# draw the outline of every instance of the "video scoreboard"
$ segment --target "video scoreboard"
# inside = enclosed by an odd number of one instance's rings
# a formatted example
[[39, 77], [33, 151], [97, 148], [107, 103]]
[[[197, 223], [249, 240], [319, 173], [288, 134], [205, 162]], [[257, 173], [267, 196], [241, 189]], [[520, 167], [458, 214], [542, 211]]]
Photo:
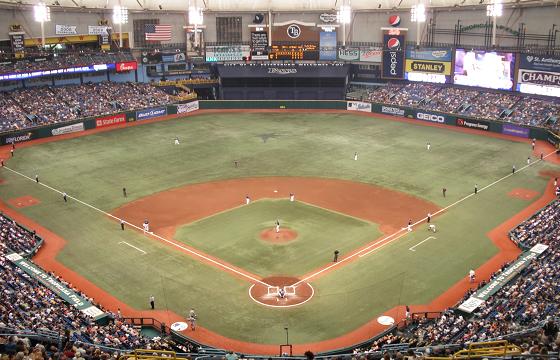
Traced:
[[306, 44], [304, 45], [272, 45], [269, 52], [269, 60], [319, 60], [319, 47], [315, 44]]

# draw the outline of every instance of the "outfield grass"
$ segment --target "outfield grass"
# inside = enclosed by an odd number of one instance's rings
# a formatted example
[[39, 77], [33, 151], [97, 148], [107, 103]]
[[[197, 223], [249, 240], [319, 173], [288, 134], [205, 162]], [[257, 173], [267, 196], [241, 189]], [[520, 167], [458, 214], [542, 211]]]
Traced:
[[[530, 152], [529, 144], [461, 133], [439, 128], [340, 114], [263, 114], [205, 115], [143, 125], [20, 149], [7, 165], [33, 178], [37, 173], [43, 182], [109, 212], [120, 205], [156, 192], [187, 184], [228, 178], [283, 175], [340, 178], [379, 185], [412, 194], [446, 207], [471, 192], [475, 183], [482, 187], [509, 173], [513, 164], [521, 168]], [[4, 170], [0, 172], [6, 183], [0, 186], [0, 197], [4, 200], [29, 194], [40, 200], [40, 204], [20, 211], [69, 241], [57, 259], [125, 302], [137, 308], [147, 309], [149, 295], [154, 293], [160, 304], [182, 315], [191, 305], [197, 309], [201, 325], [231, 338], [264, 343], [284, 342], [284, 325], [290, 325], [290, 338], [296, 343], [324, 340], [344, 334], [397, 304], [427, 303], [498, 251], [486, 236], [487, 232], [527, 206], [528, 201], [507, 197], [507, 193], [515, 188], [526, 188], [542, 193], [547, 181], [537, 173], [553, 166], [540, 163], [468, 199], [436, 219], [439, 230], [436, 240], [430, 240], [411, 252], [408, 248], [428, 237], [425, 231], [415, 231], [378, 251], [314, 281], [316, 296], [304, 306], [291, 309], [269, 309], [248, 301], [247, 282], [199, 262], [175, 250], [132, 231], [120, 231], [118, 224], [103, 215], [72, 201], [65, 205], [59, 194]], [[311, 253], [304, 259], [309, 264], [324, 261], [325, 254]], [[125, 241], [146, 251], [147, 256], [119, 243]], [[120, 193], [124, 185], [130, 196], [125, 200]], [[441, 196], [441, 187], [448, 188], [447, 199]], [[181, 139], [181, 146], [172, 145], [176, 135]], [[430, 153], [424, 148], [427, 141], [433, 145]], [[359, 161], [351, 160], [355, 151], [359, 152]], [[240, 161], [240, 168], [233, 168], [233, 159]]]
[[[196, 248], [263, 277], [278, 275], [295, 276], [302, 275], [330, 262], [336, 249], [342, 254], [348, 254], [353, 250], [378, 238], [381, 234], [376, 225], [368, 222], [300, 202], [291, 202], [287, 200], [261, 200], [184, 226], [178, 229], [175, 238]], [[281, 226], [295, 231], [299, 234], [296, 239], [286, 244], [274, 244], [260, 239], [260, 233], [264, 230], [273, 228], [275, 219], [279, 219]]]

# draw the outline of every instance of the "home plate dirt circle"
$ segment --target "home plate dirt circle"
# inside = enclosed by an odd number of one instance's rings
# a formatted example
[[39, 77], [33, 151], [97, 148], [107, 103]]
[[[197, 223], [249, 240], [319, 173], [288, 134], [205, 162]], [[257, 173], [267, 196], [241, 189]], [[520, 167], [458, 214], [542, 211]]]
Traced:
[[290, 229], [284, 228], [277, 233], [275, 229], [267, 229], [263, 230], [260, 234], [260, 239], [266, 242], [275, 243], [277, 244], [290, 242], [296, 239], [299, 234], [295, 231]]
[[[279, 308], [284, 307], [292, 307], [304, 304], [312, 298], [314, 294], [314, 288], [308, 283], [302, 282], [294, 286], [293, 285], [299, 282], [299, 279], [294, 277], [288, 277], [276, 276], [262, 279], [262, 283], [253, 284], [249, 289], [249, 295], [253, 301], [268, 307], [275, 307]], [[277, 294], [279, 289], [285, 289], [285, 294], [283, 298]]]

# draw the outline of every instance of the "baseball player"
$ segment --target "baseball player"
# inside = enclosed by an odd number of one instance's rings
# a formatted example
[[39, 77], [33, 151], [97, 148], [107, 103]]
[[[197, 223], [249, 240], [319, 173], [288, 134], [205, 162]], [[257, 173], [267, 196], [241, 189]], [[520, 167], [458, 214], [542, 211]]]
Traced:
[[278, 233], [279, 233], [280, 229], [280, 223], [278, 219], [277, 219], [275, 223], [275, 232]]
[[63, 193], [62, 196], [63, 194], [63, 199], [66, 204], [67, 200], [67, 195], [64, 191]]
[[512, 174], [515, 174], [516, 168], [516, 167], [514, 164], [512, 167]]
[[191, 308], [188, 315], [188, 320], [191, 326], [191, 330], [194, 331], [195, 331], [196, 325], [197, 315], [193, 308]]
[[290, 193], [290, 202], [294, 202], [295, 200], [295, 195], [294, 193]]
[[429, 224], [428, 229], [430, 231], [435, 233], [437, 231], [436, 229], [436, 225], [434, 224]]
[[356, 151], [354, 155], [354, 160], [357, 161], [358, 159], [358, 154]]
[[412, 230], [412, 221], [410, 218], [406, 228], [408, 232], [411, 232]]
[[446, 196], [447, 188], [446, 190], [445, 186], [443, 189], [442, 187], [442, 192], [444, 199]]
[[245, 198], [246, 205], [250, 204], [251, 200], [249, 196], [247, 194]]
[[527, 159], [527, 165], [529, 165], [531, 161], [529, 156]]
[[39, 177], [37, 174], [35, 177], [36, 183], [39, 183]]
[[476, 183], [474, 189], [474, 194], [477, 194], [478, 192], [478, 186]]
[[429, 142], [427, 142], [426, 147], [428, 151], [431, 149], [431, 143]]
[[532, 150], [535, 150], [536, 141], [537, 140], [533, 138], [532, 141]]
[[431, 215], [432, 217], [431, 213], [428, 213], [427, 216], [427, 223], [430, 223], [431, 219]]
[[175, 145], [179, 145], [180, 143], [179, 138], [177, 137], [175, 137], [174, 143]]
[[125, 224], [124, 220], [123, 221], [121, 218], [120, 223], [121, 228], [124, 232], [125, 228]]
[[469, 272], [469, 280], [471, 283], [475, 281], [475, 277], [476, 277], [475, 271], [471, 269]]
[[143, 229], [144, 233], [145, 233], [150, 231], [149, 226], [149, 221], [146, 219], [143, 224]]
[[286, 294], [285, 295], [285, 291], [284, 288], [280, 288], [278, 292], [278, 295], [280, 299], [284, 299]]

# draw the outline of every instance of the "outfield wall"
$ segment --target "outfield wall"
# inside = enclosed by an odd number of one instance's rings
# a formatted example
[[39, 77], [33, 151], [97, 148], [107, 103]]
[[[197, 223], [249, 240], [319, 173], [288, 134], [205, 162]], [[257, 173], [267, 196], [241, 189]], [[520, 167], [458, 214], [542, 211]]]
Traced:
[[187, 102], [132, 111], [120, 112], [108, 115], [87, 118], [30, 129], [0, 134], [0, 145], [5, 145], [43, 138], [114, 126], [126, 123], [155, 119], [161, 119], [168, 116], [176, 116], [200, 109], [226, 110], [231, 109], [299, 109], [322, 110], [345, 110], [387, 115], [402, 118], [407, 118], [423, 122], [455, 126], [477, 130], [482, 133], [487, 132], [497, 133], [524, 138], [533, 138], [548, 141], [556, 147], [560, 147], [560, 137], [544, 129], [503, 122], [466, 117], [445, 113], [392, 105], [388, 105], [355, 101], [323, 100], [325, 101], [309, 100], [238, 100], [196, 101]]

